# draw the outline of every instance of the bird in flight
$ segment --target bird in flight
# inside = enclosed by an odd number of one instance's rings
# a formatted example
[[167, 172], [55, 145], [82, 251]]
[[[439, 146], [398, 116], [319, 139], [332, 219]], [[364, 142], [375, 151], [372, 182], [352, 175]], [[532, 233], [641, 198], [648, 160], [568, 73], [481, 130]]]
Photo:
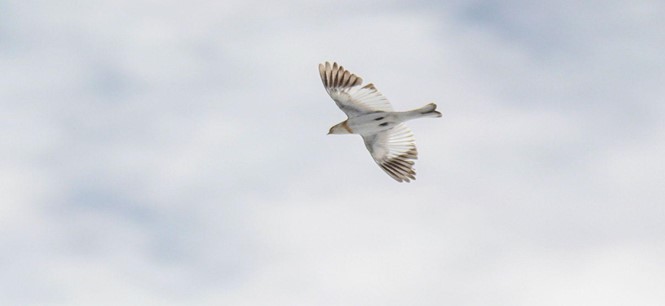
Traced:
[[347, 120], [331, 127], [328, 134], [358, 134], [362, 136], [366, 147], [375, 161], [386, 173], [399, 182], [409, 182], [415, 180], [414, 161], [417, 157], [417, 151], [413, 134], [404, 122], [409, 120], [427, 117], [442, 117], [441, 113], [436, 110], [436, 104], [432, 103], [414, 110], [402, 112], [393, 111], [390, 102], [370, 83], [361, 87], [362, 79], [336, 63], [325, 62], [319, 65], [319, 71], [325, 89], [338, 106], [347, 116]]

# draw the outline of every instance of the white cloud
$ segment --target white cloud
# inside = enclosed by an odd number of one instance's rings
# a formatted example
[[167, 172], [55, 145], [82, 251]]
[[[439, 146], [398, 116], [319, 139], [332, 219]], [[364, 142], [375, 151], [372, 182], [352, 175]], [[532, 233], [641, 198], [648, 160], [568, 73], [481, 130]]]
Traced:
[[[185, 6], [178, 2], [97, 1], [89, 4], [12, 1], [0, 13], [0, 189], [0, 246], [0, 302], [12, 304], [95, 304], [362, 305], [493, 305], [574, 304], [585, 305], [662, 304], [663, 268], [663, 180], [662, 89], [658, 76], [663, 73], [661, 5], [654, 1], [594, 4], [550, 2], [537, 6], [517, 1], [497, 3], [357, 3], [196, 1]], [[358, 137], [326, 137], [328, 127], [344, 118], [322, 89], [315, 66], [323, 60], [336, 60], [377, 86], [401, 110], [436, 100], [444, 114], [443, 119], [412, 122], [421, 158], [417, 163], [418, 181], [398, 185], [376, 167]]]

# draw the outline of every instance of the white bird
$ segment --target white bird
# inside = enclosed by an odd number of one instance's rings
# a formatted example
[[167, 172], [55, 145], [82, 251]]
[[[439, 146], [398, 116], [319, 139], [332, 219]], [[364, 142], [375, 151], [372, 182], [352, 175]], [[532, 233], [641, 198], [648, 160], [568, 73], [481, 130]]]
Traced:
[[319, 71], [325, 89], [341, 110], [347, 115], [348, 119], [330, 128], [329, 134], [357, 134], [361, 135], [368, 150], [375, 161], [386, 173], [399, 182], [415, 180], [414, 164], [413, 160], [417, 159], [417, 150], [412, 132], [403, 122], [414, 119], [426, 117], [442, 117], [441, 113], [436, 110], [436, 104], [432, 103], [418, 109], [402, 112], [394, 112], [390, 103], [371, 83], [361, 87], [362, 79], [335, 63], [326, 62], [319, 65]]

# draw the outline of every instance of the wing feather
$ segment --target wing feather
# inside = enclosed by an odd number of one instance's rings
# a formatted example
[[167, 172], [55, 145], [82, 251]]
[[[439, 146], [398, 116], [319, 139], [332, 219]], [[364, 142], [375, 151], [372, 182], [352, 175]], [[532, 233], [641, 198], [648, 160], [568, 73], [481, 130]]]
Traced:
[[370, 112], [383, 111], [393, 111], [392, 107], [389, 101], [370, 83], [362, 87], [359, 87], [363, 82], [362, 78], [352, 73], [336, 63], [325, 62], [319, 65], [319, 71], [325, 89], [341, 110], [346, 113], [348, 117], [353, 117]]
[[413, 134], [409, 128], [404, 124], [400, 124], [391, 129], [371, 135], [362, 135], [366, 146], [372, 157], [379, 166], [383, 170], [394, 179], [400, 182], [410, 182], [410, 180], [415, 180], [414, 160], [417, 159], [417, 151]]

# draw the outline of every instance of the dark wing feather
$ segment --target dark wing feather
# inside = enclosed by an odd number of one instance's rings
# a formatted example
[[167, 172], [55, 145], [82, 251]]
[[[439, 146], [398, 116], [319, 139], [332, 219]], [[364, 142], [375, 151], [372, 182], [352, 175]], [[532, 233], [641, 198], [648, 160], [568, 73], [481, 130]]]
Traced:
[[379, 111], [393, 111], [389, 102], [371, 83], [364, 86], [360, 87], [363, 81], [360, 77], [352, 73], [335, 63], [326, 62], [319, 65], [319, 71], [325, 89], [341, 110], [349, 117], [354, 117], [362, 114]]
[[386, 173], [399, 182], [410, 182], [410, 180], [415, 180], [414, 160], [417, 159], [417, 150], [415, 144], [415, 140], [410, 129], [403, 124], [400, 124], [391, 129], [371, 135], [362, 135], [366, 146], [375, 161]]

